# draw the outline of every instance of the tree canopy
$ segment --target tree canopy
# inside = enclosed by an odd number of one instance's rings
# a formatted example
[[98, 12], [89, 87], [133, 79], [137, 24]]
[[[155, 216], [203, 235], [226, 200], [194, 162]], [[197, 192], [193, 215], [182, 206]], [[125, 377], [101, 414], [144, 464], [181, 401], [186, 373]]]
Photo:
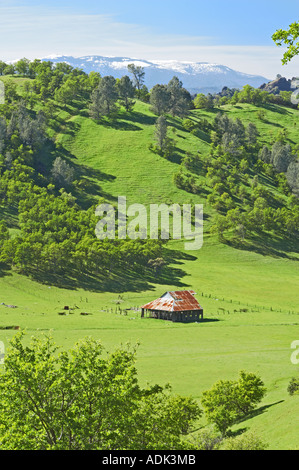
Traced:
[[154, 385], [143, 388], [139, 386], [135, 362], [137, 347], [125, 346], [110, 352], [105, 351], [101, 343], [91, 338], [84, 338], [69, 351], [59, 350], [52, 338], [47, 336], [32, 339], [30, 344], [25, 345], [24, 334], [19, 332], [12, 340], [6, 357], [4, 369], [0, 373], [0, 444], [2, 449], [10, 450], [157, 450], [186, 449], [183, 436], [189, 433], [201, 412], [196, 402], [191, 398], [173, 394], [169, 386]]
[[299, 54], [299, 22], [293, 22], [287, 30], [279, 29], [273, 34], [272, 38], [277, 45], [281, 47], [283, 45], [287, 47], [287, 51], [283, 54], [282, 63], [285, 65], [292, 60], [295, 56]]

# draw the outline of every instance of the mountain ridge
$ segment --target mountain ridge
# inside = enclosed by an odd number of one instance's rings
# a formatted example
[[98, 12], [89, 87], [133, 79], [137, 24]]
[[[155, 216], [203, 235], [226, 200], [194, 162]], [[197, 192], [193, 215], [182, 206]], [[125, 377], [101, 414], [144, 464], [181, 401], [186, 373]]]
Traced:
[[111, 75], [116, 78], [120, 78], [124, 75], [128, 74], [127, 66], [131, 63], [144, 67], [146, 73], [145, 78], [145, 84], [150, 90], [156, 83], [163, 84], [168, 83], [175, 74], [183, 83], [183, 85], [191, 94], [204, 93], [216, 93], [221, 91], [224, 86], [231, 88], [241, 88], [247, 84], [256, 88], [271, 80], [258, 75], [251, 75], [236, 71], [226, 66], [214, 63], [171, 60], [147, 60], [138, 58], [90, 55], [77, 57], [71, 56], [65, 56], [51, 55], [41, 59], [44, 61], [50, 60], [54, 63], [65, 62], [76, 68], [81, 68], [87, 73], [94, 71], [99, 72], [102, 76], [107, 75]]

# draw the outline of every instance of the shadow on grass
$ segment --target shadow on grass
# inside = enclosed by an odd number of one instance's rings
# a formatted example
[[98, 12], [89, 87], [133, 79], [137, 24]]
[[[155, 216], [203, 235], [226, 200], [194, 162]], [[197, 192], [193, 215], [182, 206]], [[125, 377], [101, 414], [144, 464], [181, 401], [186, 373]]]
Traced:
[[271, 111], [280, 114], [284, 115], [293, 114], [286, 108], [278, 105], [267, 103], [269, 104], [265, 104], [262, 106], [261, 107], [269, 111]]
[[121, 270], [119, 274], [110, 273], [96, 275], [74, 271], [68, 271], [56, 273], [48, 273], [36, 270], [31, 270], [23, 273], [32, 279], [44, 285], [53, 286], [69, 290], [75, 290], [80, 289], [91, 292], [101, 292], [122, 293], [127, 291], [138, 292], [145, 290], [150, 290], [153, 288], [147, 281], [142, 279], [137, 273], [124, 274]]
[[138, 112], [133, 111], [132, 113], [128, 113], [123, 116], [123, 120], [134, 122], [132, 123], [137, 123], [141, 125], [146, 125], [151, 126], [155, 124], [157, 118], [154, 116], [152, 116]]
[[[49, 177], [55, 158], [60, 157], [69, 164], [75, 173], [74, 180], [79, 181], [79, 185], [70, 184], [69, 186], [62, 185], [76, 197], [79, 205], [84, 209], [88, 208], [95, 203], [95, 199], [104, 198], [110, 201], [115, 201], [118, 199], [103, 190], [100, 185], [101, 181], [111, 182], [115, 180], [115, 176], [104, 172], [98, 169], [79, 163], [76, 156], [63, 147], [57, 148], [53, 142], [48, 141], [39, 152], [36, 161], [36, 167], [39, 173], [43, 174], [44, 176]], [[59, 185], [56, 189], [60, 189]]]
[[227, 438], [234, 438], [243, 434], [248, 431], [248, 430], [247, 426], [246, 428], [241, 428], [235, 431], [229, 430], [226, 435]]
[[17, 229], [19, 228], [18, 212], [18, 208], [16, 206], [2, 207], [0, 205], [0, 221], [4, 219], [8, 228]]
[[112, 128], [116, 130], [125, 131], [141, 131], [142, 127], [130, 123], [126, 120], [114, 118], [115, 119], [105, 120], [101, 120], [97, 121], [98, 124], [104, 127], [108, 128]]
[[[284, 400], [280, 400], [271, 404], [262, 406], [254, 410], [238, 420], [238, 423], [241, 423], [248, 420], [260, 415], [266, 412], [271, 408], [284, 402]], [[240, 431], [239, 429], [238, 433]]]
[[236, 249], [246, 251], [252, 251], [256, 253], [260, 254], [264, 256], [270, 256], [274, 258], [282, 258], [291, 260], [295, 261], [299, 261], [298, 257], [291, 254], [292, 253], [299, 253], [299, 247], [298, 242], [295, 238], [292, 238], [285, 236], [285, 238], [279, 237], [272, 234], [267, 235], [263, 233], [264, 234], [251, 234], [250, 238], [243, 241], [237, 239], [225, 240], [224, 243]]
[[[103, 271], [96, 275], [93, 273], [85, 273], [70, 269], [53, 273], [44, 272], [36, 269], [29, 269], [23, 273], [36, 281], [46, 285], [72, 290], [81, 289], [92, 292], [109, 292], [113, 293], [138, 292], [154, 290], [154, 285], [174, 285], [178, 288], [185, 288], [188, 286], [180, 280], [187, 274], [179, 266], [183, 264], [183, 259], [187, 259], [185, 254], [178, 252], [173, 252], [172, 256], [168, 253], [167, 261], [177, 266], [166, 265], [158, 274], [149, 268], [142, 267], [138, 267], [134, 270], [127, 267], [120, 266], [112, 272]], [[197, 259], [191, 257], [188, 259]]]
[[164, 247], [163, 255], [168, 264], [176, 264], [180, 265], [184, 264], [183, 262], [187, 260], [190, 261], [196, 261], [197, 257], [185, 252], [183, 252], [176, 250], [172, 250], [168, 248]]
[[198, 322], [201, 323], [211, 323], [223, 321], [219, 319], [205, 318], [203, 318], [203, 319]]
[[264, 125], [265, 124], [267, 124], [272, 126], [274, 127], [283, 128], [285, 127], [277, 122], [271, 121], [265, 118], [263, 120]]
[[183, 157], [184, 156], [186, 152], [177, 147], [175, 147], [174, 146], [173, 151], [169, 157], [166, 159], [169, 161], [175, 164], [181, 165]]
[[60, 133], [67, 135], [69, 135], [74, 136], [76, 133], [80, 128], [81, 127], [79, 123], [77, 122], [72, 121], [68, 120], [69, 121], [61, 121], [64, 122], [60, 127]]
[[202, 130], [201, 129], [197, 129], [195, 135], [201, 140], [209, 144], [211, 143], [211, 139], [209, 134], [208, 134]]
[[127, 112], [117, 113], [113, 115], [94, 120], [95, 123], [104, 127], [124, 131], [140, 131], [144, 129], [140, 126], [147, 125], [154, 125], [156, 121], [155, 117], [144, 114], [137, 112], [131, 111], [133, 112]]
[[2, 278], [8, 276], [12, 276], [12, 272], [9, 266], [2, 264], [0, 264], [0, 278]]

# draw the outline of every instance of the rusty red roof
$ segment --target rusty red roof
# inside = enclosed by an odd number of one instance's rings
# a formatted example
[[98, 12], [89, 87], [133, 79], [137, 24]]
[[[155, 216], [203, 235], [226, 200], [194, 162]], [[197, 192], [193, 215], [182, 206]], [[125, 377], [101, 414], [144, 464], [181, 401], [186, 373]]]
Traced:
[[202, 308], [194, 296], [196, 293], [193, 291], [175, 291], [171, 292], [168, 292], [164, 294], [159, 298], [141, 307], [142, 309], [149, 310], [170, 311], [168, 312], [180, 311], [184, 311], [201, 310]]

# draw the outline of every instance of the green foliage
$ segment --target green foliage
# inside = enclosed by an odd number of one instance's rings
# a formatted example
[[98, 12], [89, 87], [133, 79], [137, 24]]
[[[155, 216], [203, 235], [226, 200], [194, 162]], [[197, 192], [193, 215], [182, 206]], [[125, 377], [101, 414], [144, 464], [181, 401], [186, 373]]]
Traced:
[[[65, 66], [57, 67], [36, 63], [32, 70], [35, 80], [21, 78], [16, 75], [9, 79], [15, 90], [15, 98], [1, 106], [0, 207], [2, 223], [1, 256], [13, 269], [5, 276], [7, 266], [1, 266], [0, 284], [3, 300], [20, 306], [11, 311], [1, 306], [1, 327], [6, 327], [7, 322], [33, 329], [54, 328], [56, 336], [66, 345], [81, 336], [83, 330], [101, 331], [111, 346], [127, 337], [144, 338], [145, 346], [140, 365], [143, 380], [147, 373], [158, 382], [165, 372], [165, 356], [169, 358], [167, 369], [177, 390], [186, 390], [197, 396], [219, 377], [219, 370], [230, 376], [232, 368], [239, 369], [249, 362], [266, 373], [271, 395], [268, 402], [275, 405], [254, 417], [254, 425], [270, 438], [271, 447], [291, 447], [296, 441], [296, 432], [289, 424], [288, 416], [296, 406], [296, 400], [290, 399], [276, 405], [280, 393], [284, 393], [287, 386], [285, 377], [292, 377], [291, 367], [285, 361], [285, 354], [277, 355], [278, 349], [284, 351], [291, 329], [296, 334], [292, 312], [297, 306], [295, 294], [298, 223], [298, 200], [288, 189], [285, 177], [295, 184], [298, 166], [297, 160], [289, 164], [286, 175], [277, 172], [271, 161], [273, 144], [278, 137], [284, 146], [289, 143], [295, 157], [298, 134], [296, 123], [298, 111], [276, 105], [257, 108], [253, 104], [241, 103], [235, 107], [229, 102], [221, 110], [232, 122], [240, 118], [246, 133], [239, 127], [242, 144], [234, 153], [224, 152], [221, 132], [216, 133], [214, 124], [215, 112], [206, 110], [192, 110], [187, 117], [193, 124], [190, 132], [183, 125], [182, 119], [168, 116], [168, 122], [177, 130], [174, 158], [162, 160], [148, 151], [148, 145], [153, 140], [155, 118], [147, 105], [138, 100], [131, 115], [121, 109], [115, 120], [103, 119], [101, 124], [89, 119], [87, 110], [92, 91], [99, 86], [101, 78], [97, 76], [94, 81]], [[205, 204], [205, 245], [200, 253], [185, 253], [180, 242], [171, 241], [165, 250], [160, 244], [152, 245], [148, 242], [99, 243], [94, 237], [94, 206], [102, 194], [113, 200], [119, 194], [127, 194], [131, 202], [170, 201], [201, 203], [211, 199], [211, 204]], [[107, 312], [116, 300], [118, 291], [125, 292], [125, 308], [144, 303], [161, 293], [161, 278], [154, 276], [159, 268], [160, 259], [175, 265], [175, 270], [162, 269], [163, 290], [175, 288], [186, 280], [195, 289], [202, 285], [206, 315], [215, 321], [199, 325], [202, 335], [195, 324], [185, 328], [157, 323], [131, 319], [129, 315], [112, 315]], [[44, 145], [26, 145], [29, 131], [19, 126], [18, 108], [22, 99], [33, 125], [37, 124], [38, 110], [43, 109], [46, 118], [43, 129]], [[58, 186], [50, 185], [52, 164], [58, 156], [75, 168], [78, 180], [60, 194]], [[83, 78], [83, 84], [66, 105], [61, 101], [55, 101], [55, 90], [60, 88], [70, 76]], [[169, 344], [184, 342], [193, 358], [212, 348], [214, 355], [204, 355], [205, 361], [189, 361], [188, 356], [174, 352], [169, 355]], [[57, 308], [71, 302], [94, 314], [83, 318], [77, 314], [58, 317]], [[227, 246], [217, 243], [211, 230], [219, 214], [226, 224], [222, 240]], [[255, 123], [259, 133], [256, 146], [249, 144], [246, 134], [249, 122]], [[266, 163], [259, 156], [259, 150], [266, 145], [271, 157]], [[235, 308], [239, 311], [239, 300], [244, 307], [249, 303], [249, 314], [233, 313]], [[26, 273], [36, 279], [46, 281], [48, 285], [34, 282], [18, 272]], [[219, 305], [224, 306], [231, 315], [216, 315]], [[269, 334], [276, 339], [275, 349], [269, 347]], [[258, 120], [258, 109], [264, 110], [264, 121]], [[208, 296], [206, 292], [217, 293], [217, 300]], [[172, 178], [179, 181], [180, 190], [172, 183]], [[270, 417], [278, 424], [268, 427]], [[251, 419], [237, 427], [251, 425]], [[278, 136], [278, 121], [283, 132]], [[78, 290], [63, 289], [76, 285]], [[181, 371], [186, 379], [182, 386]], [[147, 360], [155, 354], [155, 361]], [[153, 281], [148, 288], [147, 279]], [[194, 366], [198, 372], [195, 379]]]
[[288, 27], [290, 28], [286, 30], [280, 29], [273, 34], [272, 38], [276, 45], [281, 47], [283, 45], [287, 47], [287, 51], [283, 55], [282, 63], [285, 65], [295, 57], [299, 52], [299, 40], [298, 42], [299, 34], [299, 22], [294, 22]]
[[91, 97], [90, 114], [94, 119], [98, 119], [102, 116], [108, 116], [114, 113], [116, 109], [115, 105], [118, 98], [118, 95], [115, 78], [111, 76], [106, 76], [102, 78], [97, 89], [94, 90]]
[[75, 174], [73, 169], [68, 163], [61, 159], [61, 157], [58, 157], [54, 160], [52, 168], [51, 173], [55, 182], [60, 188], [64, 187], [68, 187], [73, 183]]
[[299, 395], [299, 378], [297, 377], [293, 377], [289, 383], [287, 388], [288, 394], [292, 396], [295, 395]]
[[228, 451], [238, 451], [242, 450], [247, 451], [261, 451], [266, 450], [270, 446], [252, 432], [248, 432], [250, 433], [245, 433], [240, 435], [236, 437], [230, 437], [224, 440], [224, 444], [221, 446], [221, 450]]
[[202, 93], [201, 93], [197, 95], [194, 101], [194, 104], [195, 108], [200, 109], [213, 109], [214, 107], [214, 102], [213, 98], [211, 94], [205, 95]]
[[117, 85], [118, 93], [119, 97], [127, 112], [131, 110], [132, 110], [133, 107], [135, 103], [132, 98], [133, 98], [135, 94], [135, 90], [132, 82], [128, 76], [124, 76], [119, 80], [117, 81]]
[[170, 96], [171, 96], [169, 91], [167, 88], [167, 86], [158, 84], [152, 88], [150, 95], [150, 102], [152, 109], [152, 111], [156, 114], [160, 116], [168, 112], [169, 108]]
[[190, 93], [185, 89], [183, 88], [183, 84], [175, 75], [170, 81], [167, 86], [167, 90], [169, 91], [170, 95], [170, 100], [168, 110], [172, 116], [176, 116], [183, 117], [188, 114], [191, 107], [191, 103], [192, 101]]
[[196, 433], [190, 440], [190, 447], [200, 451], [204, 450], [206, 451], [219, 450], [223, 441], [223, 436], [213, 426], [211, 427], [205, 428]]
[[168, 137], [168, 125], [166, 117], [162, 115], [157, 118], [156, 125], [155, 136], [155, 140], [157, 144], [157, 150], [161, 155], [165, 157], [169, 157], [173, 148], [173, 140]]
[[286, 175], [287, 180], [290, 187], [298, 196], [299, 190], [299, 163], [295, 161], [291, 161], [291, 162], [288, 167]]
[[24, 58], [16, 62], [15, 67], [16, 70], [20, 75], [27, 76], [29, 75], [29, 66], [30, 62], [28, 59]]
[[285, 145], [281, 142], [277, 142], [272, 146], [271, 162], [279, 174], [280, 173], [286, 173], [290, 164], [296, 159], [292, 153], [292, 151], [291, 147], [289, 144]]
[[202, 412], [191, 398], [173, 395], [170, 388], [156, 385], [145, 389], [139, 386], [135, 361], [136, 350], [129, 346], [120, 348], [111, 353], [105, 353], [101, 343], [91, 338], [82, 339], [72, 350], [59, 352], [52, 338], [46, 337], [42, 339], [33, 338], [29, 347], [23, 344], [23, 335], [19, 334], [12, 339], [9, 351], [5, 360], [5, 370], [1, 372], [0, 393], [0, 440], [2, 450], [114, 450], [181, 449], [185, 447], [181, 437], [190, 432], [192, 425]]
[[132, 74], [133, 75], [134, 83], [135, 86], [137, 90], [137, 95], [139, 98], [139, 95], [144, 83], [145, 72], [143, 67], [139, 66], [137, 66], [134, 64], [129, 64], [128, 67], [128, 72]]
[[208, 422], [213, 423], [224, 436], [230, 427], [241, 418], [249, 414], [263, 398], [266, 392], [263, 382], [259, 377], [252, 373], [248, 373], [241, 371], [238, 381], [228, 380], [227, 381], [221, 380], [214, 384], [210, 390], [205, 391], [202, 395], [201, 403], [208, 421]]
[[187, 116], [191, 108], [192, 99], [190, 93], [184, 88], [182, 83], [175, 75], [167, 85], [162, 85], [158, 84], [153, 87], [150, 94], [150, 102], [153, 112], [159, 116], [163, 114], [169, 113], [173, 116], [177, 116], [182, 117]]

